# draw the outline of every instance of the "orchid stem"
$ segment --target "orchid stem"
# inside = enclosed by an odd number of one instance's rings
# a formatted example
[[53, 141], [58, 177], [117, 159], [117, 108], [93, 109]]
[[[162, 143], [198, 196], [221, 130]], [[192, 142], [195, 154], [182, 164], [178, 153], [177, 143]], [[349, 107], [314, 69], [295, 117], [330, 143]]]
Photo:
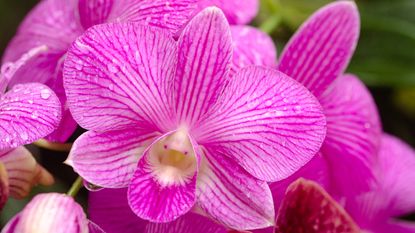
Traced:
[[36, 146], [46, 149], [61, 152], [68, 152], [70, 151], [72, 147], [72, 143], [56, 143], [50, 142], [44, 139], [41, 139], [33, 143]]
[[281, 4], [279, 0], [265, 0], [260, 3], [264, 4], [265, 9], [268, 9], [269, 13], [270, 16], [264, 21], [263, 21], [259, 27], [260, 29], [268, 34], [270, 34], [275, 31], [275, 30], [281, 23], [283, 19], [282, 20], [281, 11]]
[[82, 177], [78, 176], [78, 177], [72, 185], [68, 192], [67, 191], [67, 195], [74, 197], [78, 194], [79, 190], [83, 187], [83, 181]]

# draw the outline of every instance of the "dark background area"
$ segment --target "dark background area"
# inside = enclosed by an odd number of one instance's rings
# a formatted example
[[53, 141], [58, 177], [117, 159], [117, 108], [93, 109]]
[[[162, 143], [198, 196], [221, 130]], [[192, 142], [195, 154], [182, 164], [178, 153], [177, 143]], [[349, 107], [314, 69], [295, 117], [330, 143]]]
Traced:
[[[413, 146], [415, 146], [415, 0], [357, 0], [361, 16], [362, 23], [360, 40], [355, 54], [347, 71], [357, 74], [369, 87], [375, 99], [381, 115], [384, 131], [388, 132], [401, 138]], [[315, 10], [330, 1], [324, 0], [262, 0], [261, 10], [253, 25], [262, 25], [266, 23], [273, 28], [271, 34], [276, 42], [280, 53], [282, 47], [299, 25]], [[66, 192], [76, 177], [71, 168], [62, 163], [66, 158], [67, 154], [39, 149], [30, 145], [37, 158], [56, 178], [56, 184], [50, 187], [36, 187], [32, 193], [53, 191], [60, 192]], [[33, 0], [0, 0], [0, 55], [2, 55], [5, 47], [16, 31], [19, 24], [27, 12], [39, 1]], [[0, 219], [0, 225], [4, 224], [7, 220], [21, 209], [30, 198], [19, 200], [10, 199], [3, 212]], [[87, 193], [83, 189], [77, 199], [80, 203], [85, 203]]]

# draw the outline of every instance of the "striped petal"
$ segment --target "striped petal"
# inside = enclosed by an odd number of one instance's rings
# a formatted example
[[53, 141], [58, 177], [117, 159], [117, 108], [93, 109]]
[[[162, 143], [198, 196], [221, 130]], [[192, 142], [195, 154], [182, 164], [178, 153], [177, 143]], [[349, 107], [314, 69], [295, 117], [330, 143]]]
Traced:
[[303, 84], [314, 94], [319, 97], [336, 78], [343, 73], [354, 51], [358, 38], [360, 26], [359, 17], [356, 5], [353, 1], [337, 1], [324, 7], [311, 16], [300, 28], [288, 43], [285, 48], [281, 56], [278, 69]]
[[102, 187], [115, 188], [127, 187], [130, 182], [138, 161], [145, 149], [157, 135], [153, 133], [149, 133], [143, 132], [138, 129], [111, 131], [104, 133], [98, 133], [90, 131], [83, 134], [75, 141], [68, 158], [66, 162], [73, 167], [75, 171], [79, 174], [86, 180], [91, 183]]
[[232, 37], [234, 46], [234, 49], [232, 65], [232, 74], [234, 74], [240, 69], [247, 66], [251, 65], [255, 65], [269, 67], [273, 67], [276, 65], [277, 55], [276, 48], [271, 37], [270, 37], [265, 33], [253, 27], [249, 26], [231, 26]]
[[0, 162], [4, 164], [7, 172], [10, 194], [12, 197], [20, 199], [26, 197], [30, 192], [33, 186], [40, 184], [45, 185], [49, 185], [53, 184], [54, 180], [52, 175], [39, 165], [28, 150], [23, 147], [19, 147], [13, 150], [0, 152]]
[[[166, 29], [174, 33], [178, 31], [188, 21], [192, 14], [192, 13], [196, 6], [195, 4], [197, 0], [173, 0], [175, 1], [167, 0], [118, 0], [113, 2], [113, 8], [108, 18], [108, 22], [136, 22], [154, 27]], [[104, 0], [107, 2], [111, 0]]]
[[256, 15], [259, 9], [259, 1], [257, 0], [232, 1], [227, 0], [198, 0], [198, 12], [209, 6], [215, 6], [221, 9], [225, 14], [230, 24], [248, 24]]
[[[323, 154], [328, 161], [331, 172], [332, 185], [336, 194], [346, 195], [367, 190], [373, 180], [372, 168], [378, 149], [382, 131], [381, 127], [380, 118], [374, 101], [369, 91], [359, 79], [352, 75], [344, 75], [338, 79], [328, 91], [320, 98], [320, 102], [324, 108], [327, 120], [327, 135], [324, 143], [322, 149]], [[352, 190], [348, 187], [354, 187]], [[353, 167], [352, 171], [349, 167]]]
[[16, 35], [7, 47], [3, 58], [3, 62], [14, 62], [19, 59], [22, 55], [34, 48], [41, 46], [45, 46], [49, 49], [45, 52], [40, 54], [29, 61], [19, 70], [11, 81], [10, 85], [14, 85], [19, 83], [36, 82], [46, 83], [55, 77], [56, 67], [69, 46], [76, 37], [82, 33], [82, 29], [77, 22], [77, 15], [75, 9], [76, 0], [71, 0], [62, 2], [61, 0], [43, 0], [29, 13], [20, 26]]
[[40, 84], [31, 83], [29, 84], [23, 84], [15, 86], [0, 98], [0, 150], [8, 149], [33, 142], [51, 133], [55, 129], [56, 129], [61, 119], [60, 102], [52, 90], [45, 86]]
[[251, 174], [259, 179], [269, 181], [276, 181], [281, 180], [291, 175], [309, 161], [318, 152], [325, 136], [325, 119], [322, 108], [316, 99], [306, 88], [277, 70], [257, 67], [244, 68], [232, 78], [216, 106], [212, 108], [212, 112], [200, 122], [200, 126], [192, 133], [200, 145], [220, 147], [225, 154], [235, 160]]
[[84, 29], [85, 28], [86, 29], [95, 25], [100, 24], [106, 22], [114, 4], [114, 0], [79, 0], [78, 2], [79, 18], [81, 23]]
[[148, 222], [138, 217], [132, 211], [128, 203], [127, 196], [127, 188], [121, 189], [104, 189], [94, 192], [89, 192], [88, 199], [88, 211], [91, 221], [96, 223], [107, 233], [130, 233], [145, 232], [145, 228]]
[[0, 157], [0, 213], [7, 201], [9, 194], [9, 187], [7, 170], [6, 169]]
[[[184, 135], [177, 131], [163, 135], [157, 140], [143, 153], [128, 189], [128, 198], [130, 206], [133, 211], [138, 217], [158, 223], [169, 222], [174, 220], [188, 212], [193, 206], [196, 200], [196, 179], [198, 171], [198, 156], [196, 150], [196, 145], [191, 143], [188, 135]], [[179, 142], [175, 145], [183, 145], [187, 144], [185, 151], [179, 150], [175, 148], [170, 148], [171, 142]]]
[[22, 233], [40, 232], [45, 233], [67, 232], [70, 233], [88, 233], [88, 222], [81, 206], [76, 203], [72, 197], [56, 193], [49, 193], [47, 194], [40, 194], [34, 197], [28, 205], [5, 227], [5, 232]]
[[343, 208], [331, 198], [329, 194], [322, 188], [312, 181], [307, 181], [303, 179], [299, 179], [288, 187], [286, 195], [278, 215], [276, 227], [276, 233], [296, 233], [300, 232], [315, 233], [357, 233], [361, 232], [356, 224]]
[[230, 68], [232, 51], [232, 41], [229, 26], [223, 14], [219, 9], [212, 7], [203, 11], [193, 18], [184, 30], [179, 39], [179, 51], [177, 72], [175, 82], [175, 98], [176, 110], [180, 121], [190, 126], [204, 114], [208, 111], [210, 107], [217, 99], [226, 80]]
[[237, 164], [231, 160], [227, 158], [228, 155], [222, 153], [220, 149], [212, 148], [208, 148], [205, 152], [206, 157], [202, 162], [197, 183], [197, 189], [198, 205], [212, 218], [226, 227], [238, 230], [257, 229], [272, 226], [274, 221], [274, 211], [271, 192], [266, 182], [261, 181], [253, 177]]
[[104, 229], [106, 233], [117, 233], [121, 232], [126, 233], [134, 233], [138, 232], [151, 233], [174, 233], [178, 232], [183, 233], [197, 233], [201, 232], [218, 233], [227, 233], [226, 229], [222, 226], [215, 223], [207, 218], [197, 214], [190, 212], [170, 223], [152, 223], [137, 217], [132, 211], [128, 204], [127, 195], [127, 189], [105, 189], [97, 192], [91, 192], [89, 195], [89, 202], [88, 209], [91, 220], [95, 222]]
[[120, 24], [104, 24], [91, 28], [76, 41], [69, 50], [64, 68], [64, 85], [68, 99], [68, 103], [74, 118], [83, 128], [96, 131], [103, 131], [128, 128], [132, 127], [151, 128], [155, 131], [160, 130], [165, 130], [173, 120], [172, 110], [168, 103], [171, 83], [174, 76], [176, 60], [176, 44], [169, 32], [132, 23], [124, 23]]
[[185, 233], [199, 233], [203, 232], [210, 233], [227, 233], [228, 231], [222, 226], [217, 224], [211, 220], [206, 217], [193, 213], [189, 213], [172, 222], [168, 223], [149, 223], [146, 228], [145, 233], [178, 233], [176, 232]]
[[90, 221], [88, 223], [88, 233], [107, 233], [103, 230], [102, 229], [102, 228], [96, 224]]

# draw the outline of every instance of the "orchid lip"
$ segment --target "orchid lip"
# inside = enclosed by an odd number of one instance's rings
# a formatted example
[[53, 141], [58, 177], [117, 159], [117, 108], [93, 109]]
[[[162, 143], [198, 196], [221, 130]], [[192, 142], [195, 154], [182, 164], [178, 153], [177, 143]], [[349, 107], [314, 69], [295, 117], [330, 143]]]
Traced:
[[190, 139], [188, 135], [187, 130], [179, 129], [164, 139], [157, 142], [150, 148], [150, 155], [149, 160], [151, 169], [154, 176], [162, 186], [167, 186], [175, 184], [183, 185], [190, 180], [197, 169], [197, 162]]

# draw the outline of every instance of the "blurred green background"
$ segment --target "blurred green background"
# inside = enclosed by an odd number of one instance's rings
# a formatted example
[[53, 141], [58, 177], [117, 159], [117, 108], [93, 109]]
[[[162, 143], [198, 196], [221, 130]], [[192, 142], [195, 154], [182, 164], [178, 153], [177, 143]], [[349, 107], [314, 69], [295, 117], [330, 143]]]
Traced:
[[[347, 71], [358, 75], [369, 87], [377, 103], [382, 119], [383, 126], [385, 131], [398, 136], [414, 146], [415, 140], [415, 0], [357, 0], [362, 22], [360, 40], [355, 54]], [[261, 0], [261, 10], [253, 24], [269, 30], [277, 45], [280, 53], [283, 46], [301, 23], [314, 11], [330, 1], [324, 0]], [[20, 22], [27, 13], [38, 1], [34, 0], [0, 0], [0, 55], [3, 54], [4, 49], [10, 39], [14, 34]], [[39, 187], [32, 193], [50, 191], [66, 192], [76, 177], [70, 168], [62, 164], [67, 154], [42, 150], [32, 147], [40, 162], [50, 171], [55, 174], [58, 182], [53, 186], [47, 188]], [[24, 206], [28, 199], [18, 201], [10, 199], [0, 218], [0, 226]], [[77, 198], [81, 203], [85, 203], [86, 193], [84, 189]]]

